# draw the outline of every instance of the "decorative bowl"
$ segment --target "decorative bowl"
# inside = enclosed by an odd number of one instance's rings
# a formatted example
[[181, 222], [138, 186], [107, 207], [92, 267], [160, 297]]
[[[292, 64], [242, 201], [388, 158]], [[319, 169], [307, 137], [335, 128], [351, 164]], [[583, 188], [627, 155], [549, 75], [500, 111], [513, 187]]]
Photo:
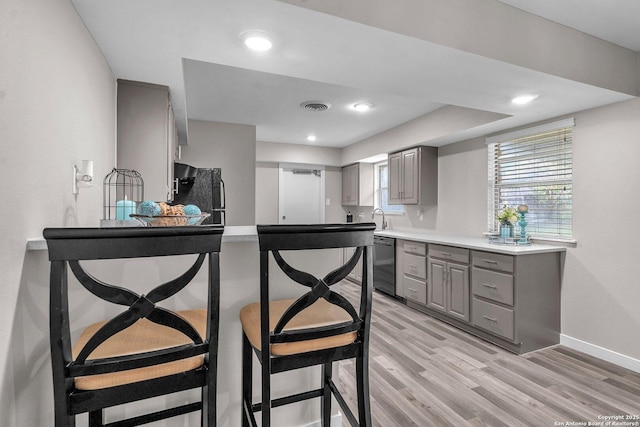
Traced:
[[155, 227], [172, 226], [196, 226], [200, 224], [211, 215], [208, 213], [202, 213], [197, 215], [163, 215], [151, 216], [136, 214], [130, 214], [130, 217], [138, 220], [145, 226]]

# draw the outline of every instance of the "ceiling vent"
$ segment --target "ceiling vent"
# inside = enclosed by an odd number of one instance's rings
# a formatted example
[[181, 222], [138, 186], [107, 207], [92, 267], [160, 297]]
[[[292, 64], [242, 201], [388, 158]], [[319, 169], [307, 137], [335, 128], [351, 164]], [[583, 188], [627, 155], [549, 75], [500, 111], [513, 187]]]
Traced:
[[308, 102], [304, 102], [299, 106], [303, 109], [309, 111], [319, 112], [328, 110], [331, 106], [331, 104], [318, 101], [306, 101]]

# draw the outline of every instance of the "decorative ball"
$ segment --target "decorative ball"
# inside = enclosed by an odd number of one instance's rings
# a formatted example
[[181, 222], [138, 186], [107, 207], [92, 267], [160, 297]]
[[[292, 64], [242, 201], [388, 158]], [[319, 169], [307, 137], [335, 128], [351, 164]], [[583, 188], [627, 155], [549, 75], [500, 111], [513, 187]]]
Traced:
[[140, 203], [137, 208], [137, 212], [139, 215], [152, 216], [156, 216], [161, 214], [162, 210], [158, 203], [151, 201], [147, 200]]
[[[184, 211], [185, 215], [199, 215], [201, 214], [201, 210], [195, 205], [189, 204], [191, 205], [185, 205], [184, 207]], [[189, 225], [193, 225], [197, 224], [200, 219], [201, 218], [190, 218], [186, 221]]]
[[185, 205], [184, 208], [184, 214], [187, 215], [199, 215], [201, 214], [201, 210], [195, 205], [189, 204], [191, 205]]

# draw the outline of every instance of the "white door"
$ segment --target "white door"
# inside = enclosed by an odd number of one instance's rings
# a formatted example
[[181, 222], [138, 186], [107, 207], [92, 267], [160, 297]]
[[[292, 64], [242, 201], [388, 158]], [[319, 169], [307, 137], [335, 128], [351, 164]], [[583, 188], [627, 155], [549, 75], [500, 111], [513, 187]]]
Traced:
[[324, 223], [324, 172], [323, 168], [310, 166], [281, 165], [279, 176], [279, 224], [303, 224]]

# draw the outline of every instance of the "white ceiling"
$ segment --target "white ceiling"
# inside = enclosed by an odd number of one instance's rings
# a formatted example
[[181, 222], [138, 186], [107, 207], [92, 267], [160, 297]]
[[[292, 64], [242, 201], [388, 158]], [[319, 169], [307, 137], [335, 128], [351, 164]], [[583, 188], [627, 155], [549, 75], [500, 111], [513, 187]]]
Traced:
[[[167, 85], [171, 89], [181, 141], [185, 141], [188, 119], [218, 121], [256, 125], [257, 140], [264, 141], [343, 147], [448, 105], [496, 113], [486, 124], [431, 140], [427, 144], [436, 146], [626, 99], [628, 95], [554, 76], [272, 0], [191, 0], [187, 2], [166, 0], [71, 0], [106, 57], [116, 77]], [[258, 54], [244, 49], [238, 36], [247, 29], [261, 29], [276, 36], [274, 48], [266, 53]], [[513, 96], [533, 91], [539, 95], [538, 100], [526, 108], [509, 103]], [[303, 111], [298, 104], [311, 100], [331, 103], [333, 108], [321, 113]], [[355, 112], [349, 106], [365, 99], [376, 106], [367, 114]], [[586, 8], [603, 2], [599, 0], [575, 0]], [[311, 133], [318, 136], [317, 142], [309, 143], [304, 138]], [[520, 8], [525, 1], [503, 1]], [[555, 4], [559, 1], [539, 1], [535, 3]], [[609, 27], [616, 27], [620, 22], [610, 22]]]

